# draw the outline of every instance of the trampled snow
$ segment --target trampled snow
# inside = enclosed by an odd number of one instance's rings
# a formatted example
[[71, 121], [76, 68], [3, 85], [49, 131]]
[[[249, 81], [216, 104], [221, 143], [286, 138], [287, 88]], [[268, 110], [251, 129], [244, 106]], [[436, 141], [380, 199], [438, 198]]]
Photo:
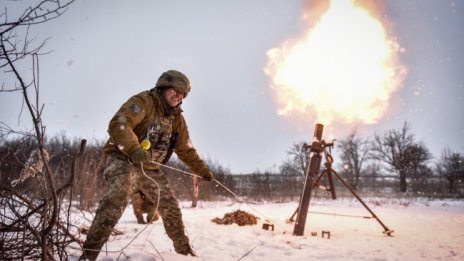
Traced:
[[[231, 202], [200, 202], [196, 208], [190, 208], [190, 202], [181, 202], [184, 223], [189, 237], [198, 257], [184, 256], [175, 253], [171, 241], [167, 236], [160, 221], [147, 225], [137, 224], [130, 205], [126, 209], [116, 228], [122, 235], [112, 236], [97, 259], [102, 260], [141, 260], [145, 261], [162, 260], [170, 261], [193, 260], [267, 260], [402, 260], [464, 260], [464, 201], [444, 200], [368, 198], [364, 200], [385, 225], [394, 231], [392, 238], [384, 235], [382, 227], [356, 199], [339, 199], [333, 200], [311, 199], [304, 236], [292, 236], [294, 224], [286, 221], [298, 207], [298, 202], [243, 204]], [[239, 209], [245, 211], [260, 218], [257, 225], [248, 226], [228, 225], [218, 225], [210, 220]], [[275, 230], [263, 230], [262, 225], [266, 222], [273, 224]], [[70, 248], [69, 252], [73, 261], [81, 252]], [[326, 235], [322, 238], [322, 231], [330, 231], [330, 240]], [[313, 237], [311, 232], [318, 234]]]

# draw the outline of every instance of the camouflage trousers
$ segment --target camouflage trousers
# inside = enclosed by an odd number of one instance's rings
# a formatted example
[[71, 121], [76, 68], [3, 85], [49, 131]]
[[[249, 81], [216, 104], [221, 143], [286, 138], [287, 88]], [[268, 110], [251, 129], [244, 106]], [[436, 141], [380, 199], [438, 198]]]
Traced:
[[[149, 199], [140, 191], [136, 191], [138, 192], [133, 193], [131, 197], [131, 198], [134, 214], [139, 224], [153, 223], [159, 219], [159, 213], [157, 209], [157, 207], [158, 207], [156, 203], [155, 204]], [[143, 214], [145, 213], [147, 214], [146, 221], [144, 219]]]
[[159, 196], [159, 204], [158, 208], [166, 232], [173, 242], [176, 252], [181, 253], [186, 253], [191, 250], [188, 237], [185, 234], [181, 211], [177, 200], [174, 196], [171, 190], [166, 177], [161, 170], [145, 170], [146, 175], [153, 179], [156, 183], [144, 176], [140, 167], [132, 165], [123, 154], [113, 153], [108, 156], [104, 173], [105, 180], [108, 185], [108, 189], [100, 203], [83, 246], [83, 252], [81, 259], [95, 260], [97, 257], [101, 248], [107, 241], [113, 229], [122, 215], [128, 203], [131, 194], [140, 191], [154, 204], [158, 203], [158, 194]]

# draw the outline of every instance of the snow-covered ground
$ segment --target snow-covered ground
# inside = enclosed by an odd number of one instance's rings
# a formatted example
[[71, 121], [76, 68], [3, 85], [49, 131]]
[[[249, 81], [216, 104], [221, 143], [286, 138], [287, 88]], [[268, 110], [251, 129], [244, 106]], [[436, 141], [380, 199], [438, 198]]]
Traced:
[[[230, 202], [200, 202], [198, 208], [189, 208], [191, 202], [182, 202], [183, 217], [187, 232], [194, 248], [199, 256], [195, 257], [178, 255], [173, 250], [172, 241], [168, 238], [160, 221], [150, 225], [137, 224], [130, 205], [115, 228], [125, 234], [111, 237], [105, 248], [108, 252], [100, 252], [99, 260], [164, 260], [168, 261], [195, 260], [264, 260], [268, 261], [277, 260], [419, 260], [464, 260], [464, 201], [440, 200], [429, 201], [424, 199], [391, 199], [369, 198], [364, 200], [383, 222], [388, 227], [394, 231], [392, 238], [383, 234], [383, 229], [375, 219], [334, 215], [333, 213], [354, 216], [371, 216], [356, 199], [319, 200], [312, 199], [306, 224], [304, 236], [292, 236], [293, 225], [286, 222], [297, 207], [298, 202], [280, 203], [242, 204]], [[258, 224], [253, 226], [221, 225], [211, 222], [214, 217], [222, 218], [225, 214], [239, 209], [248, 212], [260, 218]], [[261, 227], [266, 217], [275, 225], [275, 231], [265, 230]], [[78, 250], [70, 249], [69, 254], [76, 257], [81, 254]], [[321, 237], [322, 230], [330, 232], [330, 239]], [[311, 236], [311, 232], [317, 232], [317, 236]], [[331, 213], [327, 215], [313, 212]]]

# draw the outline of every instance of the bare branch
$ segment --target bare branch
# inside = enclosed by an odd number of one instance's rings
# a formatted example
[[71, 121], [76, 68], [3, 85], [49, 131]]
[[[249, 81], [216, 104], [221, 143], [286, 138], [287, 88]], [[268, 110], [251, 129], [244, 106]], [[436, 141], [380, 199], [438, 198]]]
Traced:
[[52, 20], [62, 15], [67, 9], [75, 0], [70, 0], [63, 4], [60, 3], [64, 1], [56, 0], [43, 0], [36, 5], [31, 7], [27, 8], [19, 18], [8, 21], [7, 16], [7, 9], [5, 6], [4, 16], [5, 14], [5, 22], [0, 24], [0, 35], [13, 30], [19, 26], [26, 26], [44, 23], [48, 21]]
[[[14, 78], [13, 88], [7, 89], [3, 82], [1, 91], [22, 91], [22, 101], [31, 116], [38, 148], [44, 169], [40, 173], [43, 178], [35, 189], [41, 192], [40, 197], [31, 201], [14, 191], [8, 192], [13, 195], [7, 203], [10, 211], [16, 215], [25, 230], [34, 236], [33, 238], [22, 236], [22, 247], [10, 255], [14, 259], [22, 259], [26, 256], [33, 259], [40, 258], [44, 260], [54, 259], [53, 254], [57, 251], [60, 255], [60, 259], [66, 259], [66, 251], [60, 250], [61, 242], [54, 242], [61, 239], [51, 235], [60, 228], [58, 221], [61, 208], [52, 171], [48, 162], [45, 147], [45, 128], [42, 122], [42, 116], [44, 104], [40, 104], [39, 65], [38, 54], [48, 39], [44, 40], [34, 47], [33, 43], [36, 39], [29, 36], [31, 26], [52, 20], [63, 14], [74, 0], [43, 0], [34, 6], [28, 7], [17, 19], [9, 20], [6, 6], [0, 17], [4, 19], [4, 23], [0, 23], [0, 67], [5, 74], [11, 74]], [[33, 70], [31, 82], [26, 82], [19, 69], [18, 61], [31, 57]], [[7, 125], [0, 122], [1, 136], [10, 134], [10, 129]], [[28, 91], [31, 84], [34, 88], [34, 98], [30, 98]], [[38, 208], [34, 205], [36, 201], [42, 201]], [[14, 220], [9, 226], [15, 231]], [[34, 222], [29, 222], [29, 217], [35, 218]], [[1, 189], [2, 193], [9, 190]], [[65, 232], [65, 238], [70, 234]], [[18, 208], [18, 203], [23, 208]], [[9, 242], [15, 242], [14, 238]], [[17, 234], [18, 239], [21, 236]]]

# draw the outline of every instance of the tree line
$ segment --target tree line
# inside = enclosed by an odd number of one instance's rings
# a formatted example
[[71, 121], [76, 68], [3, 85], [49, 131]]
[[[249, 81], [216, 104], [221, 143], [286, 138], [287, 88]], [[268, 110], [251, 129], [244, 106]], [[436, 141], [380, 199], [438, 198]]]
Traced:
[[[355, 131], [343, 139], [335, 142], [335, 148], [339, 157], [339, 161], [334, 167], [354, 190], [361, 190], [366, 192], [387, 193], [396, 192], [419, 196], [445, 196], [462, 198], [464, 194], [464, 157], [461, 152], [454, 151], [447, 147], [443, 149], [438, 159], [433, 159], [432, 154], [423, 142], [417, 141], [409, 123], [405, 122], [401, 128], [387, 130], [382, 133], [375, 133], [372, 138], [360, 137]], [[296, 142], [287, 152], [289, 158], [280, 166], [280, 172], [285, 175], [304, 175], [308, 164], [308, 152], [305, 148], [305, 142]]]
[[[354, 190], [367, 195], [384, 195], [440, 197], [449, 197], [462, 198], [464, 194], [464, 159], [463, 155], [448, 148], [444, 148], [440, 158], [432, 162], [432, 155], [424, 144], [415, 140], [409, 124], [405, 123], [400, 129], [389, 130], [381, 134], [375, 134], [371, 140], [358, 136], [354, 133], [335, 143], [334, 149], [340, 158], [332, 166]], [[206, 160], [207, 165], [216, 174], [216, 178], [222, 185], [199, 182], [199, 200], [221, 200], [226, 198], [243, 197], [255, 200], [296, 200], [300, 195], [310, 155], [303, 142], [294, 142], [287, 152], [288, 158], [278, 167], [278, 171], [257, 171], [247, 174], [232, 174], [229, 169], [210, 159]], [[73, 199], [81, 210], [92, 209], [104, 193], [104, 181], [102, 173], [104, 158], [102, 150], [104, 142], [96, 140], [87, 144], [86, 149], [77, 162], [72, 187]], [[9, 187], [14, 182], [22, 179], [21, 174], [37, 144], [33, 136], [24, 136], [11, 139], [0, 139], [0, 182]], [[69, 138], [64, 133], [45, 140], [44, 145], [49, 154], [49, 163], [58, 186], [64, 184], [70, 179], [72, 163], [80, 145], [80, 140]], [[178, 197], [183, 200], [195, 200], [195, 177], [187, 174], [190, 170], [174, 156], [164, 169], [173, 189]], [[16, 190], [25, 193], [33, 192], [43, 180], [43, 176], [39, 173], [20, 182], [15, 186]], [[339, 182], [333, 182], [339, 195], [348, 194]], [[327, 183], [327, 178], [323, 177], [321, 183]], [[320, 196], [327, 193], [314, 191]], [[324, 168], [321, 163], [321, 174]]]

